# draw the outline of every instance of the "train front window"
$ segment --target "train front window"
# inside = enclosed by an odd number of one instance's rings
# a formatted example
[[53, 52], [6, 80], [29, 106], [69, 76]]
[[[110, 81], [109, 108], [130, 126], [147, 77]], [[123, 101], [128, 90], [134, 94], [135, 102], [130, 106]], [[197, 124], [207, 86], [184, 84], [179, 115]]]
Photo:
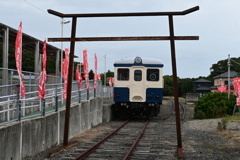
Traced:
[[135, 70], [134, 73], [134, 80], [137, 81], [141, 81], [142, 79], [142, 71], [140, 70]]
[[159, 81], [159, 69], [147, 69], [147, 81]]
[[129, 69], [121, 68], [119, 68], [117, 72], [117, 79], [120, 80], [126, 80], [124, 81], [129, 80]]

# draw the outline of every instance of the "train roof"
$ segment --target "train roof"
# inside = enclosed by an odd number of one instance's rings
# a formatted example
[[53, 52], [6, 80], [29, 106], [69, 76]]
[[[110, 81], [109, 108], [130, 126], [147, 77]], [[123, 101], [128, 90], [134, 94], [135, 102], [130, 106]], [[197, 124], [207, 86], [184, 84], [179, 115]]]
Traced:
[[[161, 60], [152, 58], [145, 58], [138, 57], [134, 58], [123, 58], [115, 61], [114, 66], [116, 67], [120, 67], [121, 65], [121, 67], [125, 66], [127, 67], [139, 65], [140, 66], [155, 67], [163, 67], [163, 64]], [[140, 62], [138, 63], [137, 64], [136, 59], [140, 59]]]

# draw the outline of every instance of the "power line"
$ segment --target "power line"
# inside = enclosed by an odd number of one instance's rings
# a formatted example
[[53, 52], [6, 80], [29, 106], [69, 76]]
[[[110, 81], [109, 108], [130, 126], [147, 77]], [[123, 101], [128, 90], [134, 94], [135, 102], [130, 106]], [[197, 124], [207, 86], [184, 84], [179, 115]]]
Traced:
[[36, 6], [29, 2], [25, 0], [24, 1], [34, 7], [43, 12], [48, 14], [48, 12]]
[[[48, 14], [48, 12], [42, 9], [31, 3], [26, 0], [24, 0], [25, 2], [37, 9], [43, 12]], [[88, 50], [80, 43], [79, 44], [84, 48], [82, 49]], [[92, 55], [92, 56], [95, 54], [88, 51], [88, 53]], [[70, 31], [70, 27], [67, 25], [68, 30]], [[46, 39], [45, 37], [44, 39]]]
[[231, 58], [230, 60], [239, 65], [240, 65], [240, 63], [239, 63], [235, 61]]
[[[91, 52], [90, 53], [88, 49], [85, 49], [87, 48], [80, 43], [77, 44], [80, 44], [80, 51], [81, 49], [81, 45], [83, 49], [84, 50], [88, 50], [88, 55], [89, 54], [91, 54], [93, 57], [94, 55], [95, 54]], [[68, 24], [66, 24], [67, 27], [70, 32], [71, 32], [71, 30]], [[95, 51], [95, 53], [96, 53], [96, 52]]]
[[[25, 2], [34, 7], [43, 12], [48, 14], [48, 12], [44, 10], [29, 2], [25, 0], [24, 0]], [[88, 50], [80, 43], [79, 44], [84, 48], [82, 49]], [[89, 54], [94, 55], [94, 53], [88, 52]], [[67, 27], [70, 32], [70, 29], [68, 25], [67, 26]]]
[[92, 55], [93, 57], [94, 55], [94, 53], [89, 52], [89, 50], [84, 47], [81, 43], [79, 43], [82, 47], [84, 50], [88, 50], [88, 53]]

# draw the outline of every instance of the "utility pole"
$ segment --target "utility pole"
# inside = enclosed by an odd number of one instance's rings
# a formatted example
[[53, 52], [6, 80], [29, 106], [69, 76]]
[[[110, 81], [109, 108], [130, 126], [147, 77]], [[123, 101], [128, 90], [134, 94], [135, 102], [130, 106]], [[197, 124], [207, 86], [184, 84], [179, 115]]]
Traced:
[[104, 71], [104, 98], [105, 96], [106, 91], [107, 93], [106, 88], [107, 90], [106, 85], [106, 53], [103, 57], [105, 58], [105, 62]]
[[[63, 79], [62, 74], [62, 68], [63, 54], [63, 40], [61, 43], [61, 72], [60, 77], [61, 75], [60, 83], [62, 83], [62, 77]], [[68, 23], [71, 21], [65, 21], [62, 17], [61, 26], [61, 36], [63, 39], [63, 25]]]
[[104, 80], [104, 84], [106, 87], [106, 53], [104, 57], [105, 59], [105, 70], [104, 68], [105, 71]]
[[228, 68], [228, 102], [230, 102], [230, 54], [228, 54], [228, 64], [227, 62]]

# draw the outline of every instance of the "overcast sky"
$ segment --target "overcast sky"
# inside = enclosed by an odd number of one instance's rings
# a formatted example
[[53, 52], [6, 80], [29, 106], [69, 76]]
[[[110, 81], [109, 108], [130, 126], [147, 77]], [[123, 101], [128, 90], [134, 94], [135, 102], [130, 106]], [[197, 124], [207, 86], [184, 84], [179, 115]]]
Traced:
[[[0, 22], [13, 28], [17, 29], [21, 20], [23, 24], [23, 32], [36, 38], [42, 40], [54, 37], [61, 37], [61, 18], [47, 13], [47, 9], [51, 9], [65, 14], [72, 13], [111, 13], [134, 12], [154, 12], [177, 11], [182, 11], [199, 5], [200, 10], [194, 12], [184, 16], [175, 16], [173, 19], [175, 36], [199, 36], [199, 40], [175, 41], [177, 69], [177, 75], [181, 78], [196, 78], [200, 76], [208, 76], [210, 73], [210, 66], [220, 60], [227, 59], [229, 53], [231, 57], [239, 57], [240, 49], [240, 41], [239, 37], [240, 33], [240, 0], [141, 0], [50, 0], [46, 1], [32, 0], [0, 0]], [[170, 46], [170, 41], [127, 41], [123, 42], [117, 41], [115, 42], [77, 42], [75, 46], [75, 55], [80, 57], [74, 60], [82, 63], [82, 50], [88, 50], [88, 57], [90, 70], [94, 68], [93, 57], [94, 53], [98, 55], [99, 65], [98, 69], [100, 74], [104, 72], [104, 55], [106, 55], [106, 66], [107, 70], [113, 71], [113, 64], [115, 60], [126, 57], [137, 57], [135, 56], [154, 58], [160, 59], [164, 64], [164, 75], [172, 75], [172, 70]], [[169, 36], [168, 19], [166, 16], [162, 17], [124, 17], [102, 18], [77, 18], [77, 30], [76, 37], [133, 36]], [[70, 37], [71, 33], [71, 22], [63, 26], [63, 37]], [[61, 42], [48, 43], [61, 48]], [[70, 48], [70, 44], [64, 41], [63, 48]]]

